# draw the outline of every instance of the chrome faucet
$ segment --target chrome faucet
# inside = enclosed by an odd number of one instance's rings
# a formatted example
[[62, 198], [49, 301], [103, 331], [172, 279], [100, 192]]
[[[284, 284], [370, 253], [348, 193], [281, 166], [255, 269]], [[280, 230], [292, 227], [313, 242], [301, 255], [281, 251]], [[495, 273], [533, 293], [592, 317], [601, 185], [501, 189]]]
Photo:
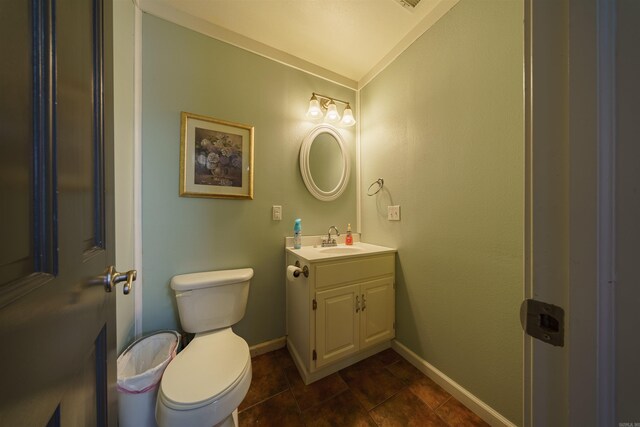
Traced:
[[326, 247], [337, 246], [337, 244], [335, 238], [332, 239], [331, 234], [332, 230], [334, 230], [336, 234], [336, 236], [340, 236], [339, 230], [333, 225], [329, 227], [327, 239], [323, 239], [322, 243], [322, 247]]

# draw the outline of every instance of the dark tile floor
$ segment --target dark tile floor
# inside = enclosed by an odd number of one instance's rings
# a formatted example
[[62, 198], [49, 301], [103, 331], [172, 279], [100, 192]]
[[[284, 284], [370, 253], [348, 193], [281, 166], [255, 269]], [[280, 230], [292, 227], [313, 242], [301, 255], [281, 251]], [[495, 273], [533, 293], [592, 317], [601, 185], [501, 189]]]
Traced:
[[253, 376], [251, 387], [239, 408], [239, 422], [242, 427], [255, 425], [266, 426], [426, 426], [488, 426], [485, 422], [447, 392], [391, 349], [386, 350], [327, 377], [305, 386], [287, 350], [283, 349], [258, 356], [252, 360]]

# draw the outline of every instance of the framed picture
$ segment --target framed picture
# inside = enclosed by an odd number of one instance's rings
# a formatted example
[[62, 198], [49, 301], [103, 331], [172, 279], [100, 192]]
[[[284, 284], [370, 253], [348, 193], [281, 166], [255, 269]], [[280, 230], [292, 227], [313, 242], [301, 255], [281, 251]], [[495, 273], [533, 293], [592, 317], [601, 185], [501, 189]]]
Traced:
[[253, 152], [254, 130], [252, 126], [230, 122], [190, 113], [182, 112], [181, 119], [180, 192], [180, 196], [193, 197], [227, 198], [242, 199], [253, 199], [253, 188], [254, 156]]

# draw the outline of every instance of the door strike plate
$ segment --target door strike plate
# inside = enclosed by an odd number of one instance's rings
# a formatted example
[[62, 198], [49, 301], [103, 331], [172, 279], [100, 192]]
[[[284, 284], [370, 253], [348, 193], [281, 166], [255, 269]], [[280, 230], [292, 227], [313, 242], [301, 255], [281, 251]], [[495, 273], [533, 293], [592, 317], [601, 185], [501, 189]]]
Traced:
[[524, 330], [527, 334], [544, 342], [552, 345], [562, 347], [564, 344], [564, 310], [558, 306], [531, 299], [528, 299], [522, 302], [520, 313], [521, 323]]

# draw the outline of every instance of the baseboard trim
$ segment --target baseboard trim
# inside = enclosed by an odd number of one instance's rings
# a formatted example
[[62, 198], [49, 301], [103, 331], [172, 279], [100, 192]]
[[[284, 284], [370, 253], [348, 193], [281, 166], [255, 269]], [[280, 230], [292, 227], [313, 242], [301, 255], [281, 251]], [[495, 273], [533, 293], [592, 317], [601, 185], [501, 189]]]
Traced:
[[286, 344], [286, 337], [285, 336], [278, 338], [251, 346], [250, 349], [250, 353], [251, 357], [253, 357], [283, 348]]
[[453, 396], [492, 426], [516, 427], [514, 424], [488, 405], [426, 361], [422, 359], [416, 354], [404, 345], [396, 340], [393, 340], [390, 346], [404, 358], [431, 379], [442, 387]]

